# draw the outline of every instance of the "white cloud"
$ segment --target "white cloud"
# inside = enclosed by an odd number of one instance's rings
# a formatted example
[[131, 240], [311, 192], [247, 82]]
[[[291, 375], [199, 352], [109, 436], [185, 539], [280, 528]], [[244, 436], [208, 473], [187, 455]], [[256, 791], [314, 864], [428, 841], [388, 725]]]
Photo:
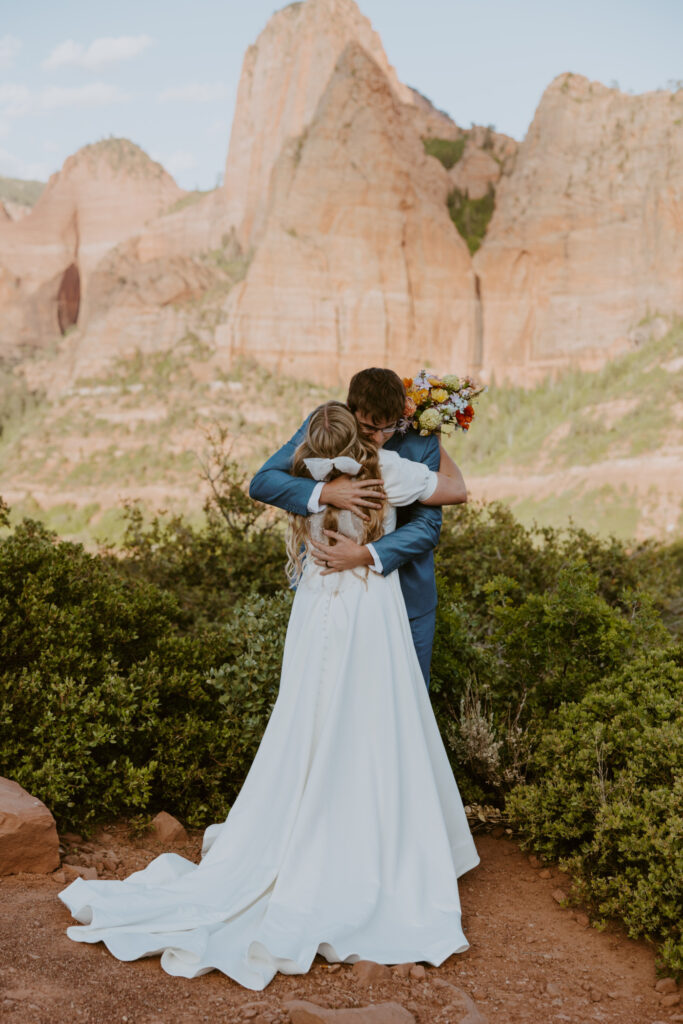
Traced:
[[117, 87], [101, 82], [93, 82], [79, 87], [48, 87], [41, 92], [38, 97], [38, 102], [41, 109], [46, 110], [67, 107], [84, 107], [97, 106], [126, 101], [131, 97], [123, 92]]
[[12, 35], [6, 34], [0, 38], [0, 67], [7, 68], [13, 64], [14, 60], [22, 45], [20, 40]]
[[138, 36], [104, 37], [96, 39], [87, 47], [72, 40], [67, 40], [55, 47], [48, 57], [41, 64], [46, 71], [68, 66], [76, 66], [91, 70], [98, 69], [106, 65], [128, 60], [138, 56], [152, 44], [152, 37], [145, 35]]
[[0, 114], [6, 118], [14, 118], [22, 116], [30, 111], [32, 100], [30, 91], [26, 86], [15, 83], [0, 84]]
[[173, 101], [184, 101], [206, 103], [225, 98], [227, 94], [227, 87], [222, 83], [189, 83], [182, 86], [172, 87], [159, 93], [158, 98], [160, 102]]
[[38, 162], [24, 161], [8, 151], [0, 147], [0, 174], [10, 177], [32, 180], [46, 181], [53, 171], [46, 163]]
[[131, 98], [116, 86], [100, 82], [94, 82], [76, 87], [61, 87], [51, 86], [33, 94], [26, 86], [11, 83], [0, 85], [0, 124], [7, 125], [9, 121], [29, 115], [36, 114], [61, 108], [78, 107], [96, 107], [125, 101]]

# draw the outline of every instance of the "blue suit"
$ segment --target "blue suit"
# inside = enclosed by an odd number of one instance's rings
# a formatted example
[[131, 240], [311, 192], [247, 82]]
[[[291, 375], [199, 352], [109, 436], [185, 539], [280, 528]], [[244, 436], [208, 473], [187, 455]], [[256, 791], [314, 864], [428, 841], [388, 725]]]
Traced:
[[[416, 503], [397, 510], [397, 530], [372, 543], [382, 563], [384, 576], [398, 569], [416, 651], [428, 687], [435, 623], [437, 599], [433, 553], [439, 539], [442, 520], [442, 508]], [[308, 502], [316, 483], [312, 479], [292, 476], [289, 471], [295, 450], [305, 437], [307, 420], [288, 442], [265, 463], [252, 479], [249, 490], [250, 497], [295, 514], [309, 515]], [[410, 429], [406, 435], [396, 433], [385, 444], [386, 449], [398, 451], [403, 457], [425, 463], [436, 472], [439, 468], [440, 455], [438, 440], [434, 436], [424, 437]]]

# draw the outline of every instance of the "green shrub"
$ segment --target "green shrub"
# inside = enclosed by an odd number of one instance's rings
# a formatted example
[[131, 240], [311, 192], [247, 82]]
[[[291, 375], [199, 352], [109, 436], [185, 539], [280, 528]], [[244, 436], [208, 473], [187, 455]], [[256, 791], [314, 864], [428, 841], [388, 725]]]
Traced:
[[[180, 608], [177, 599], [154, 584], [124, 575], [107, 559], [86, 553], [80, 545], [60, 542], [40, 524], [26, 520], [0, 542], [0, 646], [4, 654], [0, 682], [0, 773], [14, 779], [48, 804], [61, 828], [89, 829], [95, 822], [126, 814], [165, 809], [181, 815], [189, 824], [199, 826], [225, 816], [246, 774], [277, 692], [282, 645], [290, 598], [286, 592], [268, 601], [246, 594], [244, 608], [234, 609], [226, 625], [205, 627]], [[251, 733], [242, 726], [250, 720]]]
[[669, 642], [658, 612], [675, 588], [677, 572], [652, 593], [658, 565], [670, 563], [652, 548], [629, 553], [619, 541], [597, 539], [583, 531], [527, 530], [515, 521], [507, 507], [496, 505], [468, 508], [446, 515], [436, 562], [439, 572], [439, 595], [431, 684], [431, 701], [460, 784], [468, 800], [500, 803], [508, 789], [525, 777], [533, 725], [566, 700], [579, 699], [590, 685], [640, 653]]
[[495, 189], [490, 183], [487, 193], [479, 199], [470, 198], [468, 193], [456, 187], [448, 194], [447, 201], [450, 216], [457, 229], [466, 242], [472, 255], [476, 252], [484, 239], [495, 205]]
[[534, 848], [549, 857], [561, 860], [576, 879], [575, 896], [588, 902], [599, 919], [617, 916], [624, 921], [631, 936], [660, 941], [662, 964], [679, 973], [683, 968], [683, 943], [680, 912], [683, 901], [683, 775], [683, 675], [680, 650], [670, 646], [624, 662], [616, 672], [595, 681], [576, 702], [565, 703], [537, 724], [538, 742], [529, 761], [530, 781], [511, 792], [506, 808], [522, 828]]
[[204, 504], [204, 518], [200, 527], [193, 526], [181, 514], [170, 517], [156, 515], [147, 523], [139, 505], [128, 505], [125, 510], [126, 529], [119, 549], [109, 552], [111, 565], [127, 576], [152, 582], [173, 595], [195, 624], [227, 621], [233, 607], [250, 592], [273, 596], [286, 586], [284, 536], [264, 506], [253, 502], [245, 492], [246, 476], [236, 464], [221, 454], [219, 439], [213, 449], [212, 462], [204, 469], [205, 477], [211, 484], [211, 496]]
[[[447, 513], [437, 558], [439, 598], [430, 698], [465, 801], [504, 803], [535, 848], [566, 861], [577, 878], [576, 892], [599, 917], [620, 916], [632, 932], [660, 942], [662, 963], [680, 970], [681, 947], [672, 909], [680, 898], [671, 869], [680, 850], [681, 677], [677, 653], [660, 615], [675, 633], [680, 623], [681, 546], [640, 545], [630, 550], [620, 541], [599, 539], [581, 530], [526, 529], [501, 505], [467, 507]], [[87, 831], [98, 821], [167, 809], [196, 828], [224, 818], [246, 778], [277, 696], [291, 594], [284, 587], [282, 533], [244, 496], [242, 476], [235, 465], [219, 458], [207, 476], [213, 487], [201, 527], [159, 516], [146, 526], [137, 508], [128, 509], [128, 529], [122, 551], [91, 555], [28, 519], [12, 529], [7, 508], [0, 500], [0, 648], [0, 773], [15, 779], [50, 806], [60, 826]]]
[[683, 588], [683, 544], [679, 542], [666, 546], [650, 541], [631, 547], [614, 537], [602, 538], [574, 526], [559, 530], [549, 527], [526, 527], [517, 520], [508, 506], [494, 501], [487, 505], [468, 505], [455, 510], [445, 510], [440, 542], [436, 552], [436, 565], [447, 586], [460, 585], [470, 614], [475, 613], [477, 631], [488, 632], [488, 601], [486, 587], [494, 577], [505, 576], [515, 581], [518, 600], [531, 593], [539, 594], [554, 585], [562, 568], [578, 562], [583, 562], [596, 577], [596, 593], [612, 605], [628, 612], [625, 595], [632, 590], [648, 592], [655, 606], [676, 636], [676, 615]]
[[447, 170], [453, 167], [462, 157], [466, 142], [466, 137], [464, 135], [454, 140], [436, 138], [423, 138], [423, 144], [425, 153], [438, 159]]

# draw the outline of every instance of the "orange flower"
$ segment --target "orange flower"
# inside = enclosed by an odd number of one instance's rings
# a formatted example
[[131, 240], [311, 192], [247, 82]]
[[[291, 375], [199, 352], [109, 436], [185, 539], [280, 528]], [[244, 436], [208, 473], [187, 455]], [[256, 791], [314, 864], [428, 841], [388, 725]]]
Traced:
[[407, 397], [404, 408], [404, 416], [408, 418], [412, 417], [416, 411], [417, 405], [411, 397]]
[[407, 390], [408, 390], [412, 387], [413, 383], [413, 378], [409, 378], [405, 377], [407, 378], [403, 378], [403, 382], [406, 389]]

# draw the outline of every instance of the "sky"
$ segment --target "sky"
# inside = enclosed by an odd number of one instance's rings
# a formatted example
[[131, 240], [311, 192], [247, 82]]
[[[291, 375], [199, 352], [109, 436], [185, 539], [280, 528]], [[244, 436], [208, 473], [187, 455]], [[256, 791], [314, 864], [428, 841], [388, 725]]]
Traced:
[[[130, 138], [164, 166], [184, 189], [212, 189], [222, 178], [243, 55], [277, 8], [272, 0], [118, 0], [114, 5], [81, 0], [22, 0], [0, 0], [0, 175], [45, 180], [79, 147], [113, 135]], [[360, 8], [371, 20], [401, 81], [417, 88], [464, 127], [487, 123], [521, 141], [544, 89], [554, 77], [568, 70], [635, 93], [675, 86], [683, 76], [683, 0], [360, 0]]]

